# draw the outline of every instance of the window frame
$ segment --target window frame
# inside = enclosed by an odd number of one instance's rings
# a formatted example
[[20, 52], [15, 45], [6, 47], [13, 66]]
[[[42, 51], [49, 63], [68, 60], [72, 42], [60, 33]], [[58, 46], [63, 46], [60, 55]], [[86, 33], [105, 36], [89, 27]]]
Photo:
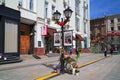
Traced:
[[29, 8], [32, 12], [34, 9], [34, 0], [29, 0]]

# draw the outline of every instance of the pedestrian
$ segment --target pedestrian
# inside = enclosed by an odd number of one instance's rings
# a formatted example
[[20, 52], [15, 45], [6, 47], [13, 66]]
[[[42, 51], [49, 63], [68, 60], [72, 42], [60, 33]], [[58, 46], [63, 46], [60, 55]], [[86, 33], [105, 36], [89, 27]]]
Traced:
[[76, 47], [76, 55], [78, 55], [78, 47]]
[[114, 51], [112, 47], [111, 46], [110, 53], [112, 55], [113, 55], [113, 51]]
[[69, 50], [70, 55], [72, 55], [72, 47], [70, 47]]
[[107, 57], [107, 47], [105, 47], [104, 50], [104, 56]]
[[76, 54], [77, 56], [76, 57], [78, 62], [78, 58], [80, 57], [81, 52], [81, 48], [76, 47]]
[[48, 50], [45, 50], [45, 55], [48, 55]]

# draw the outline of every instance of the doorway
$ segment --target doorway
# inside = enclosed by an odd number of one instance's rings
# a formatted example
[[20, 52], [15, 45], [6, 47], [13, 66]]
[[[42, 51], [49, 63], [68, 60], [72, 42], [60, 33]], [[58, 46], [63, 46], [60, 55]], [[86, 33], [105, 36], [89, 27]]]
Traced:
[[33, 54], [34, 48], [34, 37], [33, 33], [34, 27], [33, 25], [23, 24], [22, 22], [20, 29], [20, 53], [23, 54]]

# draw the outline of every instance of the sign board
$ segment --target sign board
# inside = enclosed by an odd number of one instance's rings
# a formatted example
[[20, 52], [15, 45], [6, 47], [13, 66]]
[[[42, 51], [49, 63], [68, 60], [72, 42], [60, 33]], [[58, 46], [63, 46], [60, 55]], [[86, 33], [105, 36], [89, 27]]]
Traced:
[[41, 35], [43, 36], [47, 36], [48, 34], [48, 25], [45, 25], [41, 27]]
[[61, 33], [59, 32], [55, 33], [54, 34], [54, 46], [61, 46]]
[[68, 30], [70, 31], [65, 31], [64, 34], [64, 46], [72, 46], [72, 34], [73, 34], [72, 30]]

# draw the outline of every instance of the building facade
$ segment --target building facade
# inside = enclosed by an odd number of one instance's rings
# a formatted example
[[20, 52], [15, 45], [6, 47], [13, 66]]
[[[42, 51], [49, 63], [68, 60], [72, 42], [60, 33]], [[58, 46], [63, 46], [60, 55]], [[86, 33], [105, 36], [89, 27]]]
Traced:
[[[65, 19], [65, 17], [63, 13], [63, 9], [64, 10], [69, 6], [72, 10], [73, 12], [69, 22], [64, 26], [66, 30], [72, 30], [73, 32], [73, 44], [72, 46], [75, 50], [76, 46], [82, 48], [83, 50], [85, 49], [89, 49], [90, 47], [90, 30], [89, 5], [89, 0], [5, 0], [5, 6], [16, 10], [20, 11], [21, 15], [20, 28], [20, 54], [31, 54], [42, 55], [46, 53], [47, 52], [55, 52], [55, 51], [57, 47], [54, 46], [54, 32], [58, 32], [61, 31], [61, 27], [59, 25], [55, 24], [53, 17], [52, 17], [54, 12], [57, 10], [62, 14], [61, 18]], [[43, 26], [48, 26], [48, 34], [45, 36], [42, 35], [41, 32]], [[9, 2], [11, 1], [12, 3]]]
[[115, 14], [117, 15], [113, 15], [102, 17], [104, 18], [99, 18], [91, 20], [90, 24], [91, 26], [91, 41], [97, 39], [97, 42], [100, 42], [102, 44], [101, 47], [103, 44], [107, 44], [106, 45], [110, 50], [110, 48], [114, 48], [115, 51], [120, 51], [120, 39], [119, 41], [120, 35], [120, 14]]
[[0, 64], [15, 62], [19, 62], [21, 61], [20, 56], [20, 49], [19, 51], [20, 45], [20, 11], [6, 7], [5, 8], [5, 4], [0, 1], [0, 39], [1, 37], [0, 42]]
[[91, 29], [90, 27], [91, 35], [90, 33], [91, 37], [91, 40], [93, 40], [105, 34], [107, 34], [106, 29], [107, 29], [106, 26], [106, 20], [105, 22], [106, 18], [104, 17], [102, 18], [93, 19], [90, 21], [90, 25]]

